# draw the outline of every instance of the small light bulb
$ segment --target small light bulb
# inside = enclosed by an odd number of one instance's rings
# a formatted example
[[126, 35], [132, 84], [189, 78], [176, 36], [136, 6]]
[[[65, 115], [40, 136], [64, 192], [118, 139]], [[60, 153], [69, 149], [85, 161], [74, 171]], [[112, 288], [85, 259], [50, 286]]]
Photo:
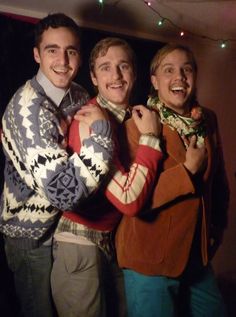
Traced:
[[181, 37], [185, 36], [184, 35], [184, 31], [181, 31], [180, 34]]
[[164, 19], [163, 18], [159, 20], [157, 24], [158, 24], [159, 27], [163, 26], [164, 22]]
[[222, 41], [220, 45], [221, 48], [226, 48], [226, 42], [224, 41]]

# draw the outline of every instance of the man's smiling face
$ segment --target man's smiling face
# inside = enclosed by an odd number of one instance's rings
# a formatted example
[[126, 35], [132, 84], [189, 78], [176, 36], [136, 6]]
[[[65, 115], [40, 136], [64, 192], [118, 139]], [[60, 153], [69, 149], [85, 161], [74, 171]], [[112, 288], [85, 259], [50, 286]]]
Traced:
[[98, 56], [95, 61], [94, 67], [94, 71], [90, 73], [94, 85], [97, 86], [99, 93], [106, 99], [111, 102], [124, 108], [126, 108], [129, 104], [130, 93], [131, 93], [135, 78], [133, 67], [128, 54], [125, 49], [121, 46], [110, 46], [107, 52], [104, 56]]
[[165, 56], [161, 61], [155, 73], [151, 78], [153, 86], [158, 92], [159, 99], [168, 107], [172, 109], [178, 113], [182, 115], [188, 111], [189, 102], [192, 96], [195, 91], [196, 77], [196, 73], [190, 61], [186, 52], [180, 49], [176, 49]]
[[36, 62], [40, 64], [40, 69], [44, 74], [56, 87], [61, 88], [67, 89], [76, 75], [80, 64], [79, 41], [75, 34], [68, 28], [64, 27], [54, 28], [49, 27], [46, 31], [43, 32], [41, 41], [39, 45], [39, 48], [35, 47], [34, 50], [34, 57]]

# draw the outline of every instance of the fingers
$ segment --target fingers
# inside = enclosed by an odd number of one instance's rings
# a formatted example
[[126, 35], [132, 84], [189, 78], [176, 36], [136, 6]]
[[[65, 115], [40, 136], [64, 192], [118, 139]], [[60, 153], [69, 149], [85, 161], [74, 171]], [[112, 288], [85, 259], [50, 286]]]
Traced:
[[132, 116], [133, 114], [135, 115], [139, 115], [137, 116], [141, 117], [146, 113], [150, 113], [151, 110], [150, 110], [146, 107], [142, 105], [136, 105], [134, 106], [133, 107], [132, 112]]
[[204, 142], [200, 143], [199, 141], [198, 143], [198, 139], [197, 135], [192, 135], [188, 140], [185, 136], [184, 139], [185, 143], [188, 144], [189, 147], [195, 149], [203, 149], [203, 150], [205, 149], [205, 145]]
[[77, 113], [81, 115], [86, 115], [90, 113], [93, 113], [99, 111], [97, 112], [102, 112], [101, 108], [97, 106], [93, 105], [88, 105], [90, 104], [86, 105], [85, 105], [81, 107], [82, 108], [78, 110]]
[[193, 175], [204, 170], [205, 167], [207, 162], [207, 153], [206, 148], [204, 144], [203, 145], [199, 147], [197, 144], [197, 137], [193, 135], [190, 139], [190, 142], [186, 152], [186, 159], [184, 165]]
[[192, 135], [190, 138], [189, 143], [189, 147], [195, 148], [196, 146], [197, 140], [197, 136], [196, 135]]
[[141, 120], [142, 116], [143, 116], [141, 112], [139, 110], [133, 109], [132, 112], [132, 116], [134, 121], [136, 122], [137, 120]]
[[141, 134], [146, 134], [151, 133], [157, 136], [158, 136], [161, 130], [160, 125], [156, 112], [152, 111], [145, 107], [141, 105], [133, 106], [132, 117], [138, 129]]
[[95, 106], [93, 105], [87, 104], [89, 105], [85, 105], [83, 106], [78, 110], [74, 116], [75, 121], [76, 120], [79, 120], [80, 119], [82, 115], [84, 115], [93, 107]]
[[135, 107], [134, 105], [132, 109], [138, 111], [143, 111], [148, 110], [145, 106], [141, 105], [135, 105]]
[[77, 112], [74, 117], [74, 119], [87, 124], [91, 126], [93, 123], [94, 122], [98, 120], [106, 120], [107, 118], [107, 114], [99, 107], [95, 105], [85, 105], [79, 110]]

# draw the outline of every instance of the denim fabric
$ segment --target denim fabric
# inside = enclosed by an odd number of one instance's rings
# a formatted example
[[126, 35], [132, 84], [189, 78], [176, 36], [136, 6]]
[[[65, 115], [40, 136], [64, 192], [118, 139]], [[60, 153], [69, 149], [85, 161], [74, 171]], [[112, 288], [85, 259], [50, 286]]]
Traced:
[[20, 302], [22, 313], [24, 317], [53, 317], [53, 307], [51, 295], [50, 278], [52, 263], [51, 245], [45, 246], [44, 244], [37, 248], [28, 250], [18, 248], [12, 241], [5, 238], [5, 248], [7, 260], [10, 270], [13, 272], [16, 291], [17, 296]]
[[190, 272], [176, 279], [162, 276], [149, 276], [140, 274], [131, 270], [123, 269], [125, 282], [126, 295], [128, 310], [128, 317], [202, 317], [223, 317], [227, 316], [224, 304], [215, 279], [212, 269], [209, 267], [207, 268], [203, 268], [194, 274], [189, 274]]

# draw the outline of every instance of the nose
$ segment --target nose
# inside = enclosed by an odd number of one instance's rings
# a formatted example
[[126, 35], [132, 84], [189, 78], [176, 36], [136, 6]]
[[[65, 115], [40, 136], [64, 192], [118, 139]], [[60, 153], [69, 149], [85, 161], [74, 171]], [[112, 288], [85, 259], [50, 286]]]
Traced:
[[118, 67], [120, 66], [116, 66], [115, 68], [114, 66], [113, 73], [113, 78], [118, 79], [122, 77], [120, 68]]
[[185, 81], [186, 77], [186, 76], [183, 68], [179, 68], [178, 70], [177, 68], [176, 74], [177, 78], [183, 80], [184, 79]]
[[63, 65], [67, 65], [69, 64], [69, 60], [68, 53], [66, 50], [62, 50], [60, 53], [59, 58], [61, 64]]

